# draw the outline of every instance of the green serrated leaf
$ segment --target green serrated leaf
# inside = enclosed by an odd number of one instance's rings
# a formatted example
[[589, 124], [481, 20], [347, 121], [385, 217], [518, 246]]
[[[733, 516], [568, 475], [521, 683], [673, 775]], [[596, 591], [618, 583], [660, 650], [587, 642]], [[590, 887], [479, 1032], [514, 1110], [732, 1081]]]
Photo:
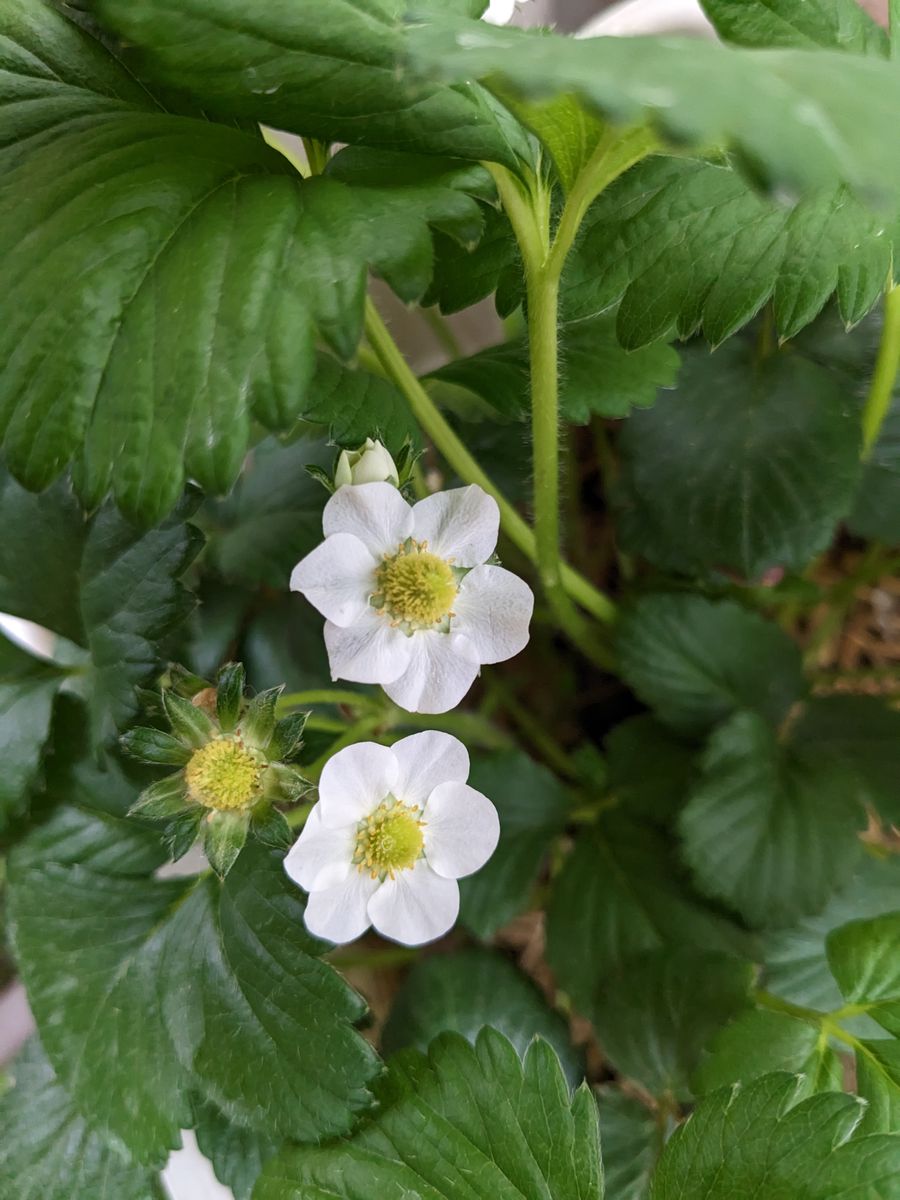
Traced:
[[765, 1076], [747, 1085], [713, 1093], [701, 1102], [689, 1120], [677, 1130], [664, 1151], [651, 1188], [651, 1200], [829, 1200], [895, 1200], [900, 1194], [900, 1136], [853, 1137], [863, 1112], [858, 1098], [829, 1092], [801, 1100], [803, 1081], [781, 1072]]
[[857, 1005], [895, 1037], [900, 1037], [900, 917], [900, 911], [868, 919], [854, 921], [830, 933], [827, 940], [827, 952], [829, 964], [842, 993], [850, 1005]]
[[[208, 876], [168, 881], [110, 875], [78, 865], [47, 861], [33, 848], [30, 858], [18, 851], [10, 863], [9, 911], [17, 958], [47, 1052], [79, 1109], [92, 1125], [143, 1162], [161, 1162], [190, 1121], [189, 1086], [209, 1097], [232, 1120], [277, 1136], [313, 1139], [346, 1131], [370, 1099], [366, 1084], [378, 1070], [378, 1059], [352, 1026], [365, 1012], [361, 999], [327, 966], [315, 958], [325, 947], [304, 932], [302, 895], [283, 875], [281, 857], [250, 843], [222, 885]], [[304, 980], [303, 1004], [296, 1003], [298, 977]]]
[[[95, 741], [106, 742], [132, 717], [137, 707], [135, 686], [151, 681], [164, 665], [160, 642], [188, 615], [194, 600], [178, 580], [203, 544], [198, 531], [184, 521], [194, 507], [190, 498], [165, 523], [144, 532], [130, 525], [108, 504], [89, 520], [84, 520], [68, 486], [62, 482], [35, 496], [0, 472], [0, 502], [9, 531], [0, 541], [0, 611], [27, 618], [80, 645], [91, 657], [82, 679], [89, 698]], [[57, 554], [61, 536], [66, 540], [65, 552]]]
[[665, 568], [703, 576], [729, 569], [753, 581], [773, 566], [800, 571], [832, 541], [837, 523], [851, 509], [860, 474], [858, 415], [837, 375], [794, 354], [778, 354], [760, 361], [753, 346], [735, 339], [710, 356], [702, 346], [686, 350], [676, 392], [662, 398], [650, 412], [634, 414], [621, 438], [622, 474], [617, 496], [620, 535], [626, 548]]
[[601, 1200], [602, 1188], [596, 1103], [585, 1086], [572, 1097], [555, 1054], [544, 1041], [534, 1041], [522, 1064], [514, 1048], [496, 1030], [483, 1029], [474, 1048], [457, 1034], [443, 1034], [432, 1045], [427, 1058], [410, 1050], [392, 1064], [389, 1074], [390, 1101], [353, 1140], [318, 1149], [310, 1147], [287, 1151], [263, 1172], [254, 1200], [296, 1200], [327, 1195], [344, 1200], [377, 1195], [418, 1196], [425, 1200], [460, 1200], [486, 1196], [505, 1200]]
[[470, 784], [490, 797], [500, 815], [501, 833], [498, 848], [487, 864], [473, 876], [460, 882], [460, 920], [481, 938], [487, 940], [502, 926], [526, 908], [541, 866], [553, 840], [564, 828], [571, 803], [566, 791], [552, 773], [521, 752], [512, 751], [473, 758]]
[[623, 722], [615, 727], [606, 738], [605, 747], [608, 763], [608, 784], [611, 793], [617, 797], [625, 814], [668, 827], [683, 803], [695, 766], [695, 753], [692, 747], [679, 739], [648, 713]]
[[763, 198], [729, 166], [698, 159], [657, 157], [644, 161], [611, 186], [589, 209], [580, 239], [567, 264], [562, 286], [562, 310], [568, 319], [588, 318], [620, 302], [615, 326], [622, 344], [633, 349], [678, 332], [683, 338], [699, 330], [716, 346], [749, 321], [771, 297], [776, 326], [784, 338], [793, 337], [813, 319], [835, 292], [846, 325], [857, 322], [878, 302], [891, 266], [891, 248], [884, 221], [866, 210], [844, 186], [832, 186], [813, 193], [791, 209]]
[[746, 1083], [771, 1072], [783, 1071], [806, 1076], [808, 1091], [842, 1090], [842, 1069], [840, 1061], [821, 1034], [820, 1026], [779, 1012], [757, 1009], [743, 1013], [716, 1034], [709, 1045], [707, 1054], [693, 1078], [693, 1087], [700, 1095], [740, 1082]]
[[[302, 415], [306, 421], [328, 426], [330, 442], [342, 447], [357, 449], [369, 436], [378, 439], [391, 450], [398, 450], [406, 438], [412, 438], [418, 445], [419, 435], [407, 401], [392, 383], [366, 371], [346, 369], [330, 356], [320, 354], [317, 360], [317, 370]], [[329, 460], [327, 472], [328, 480], [333, 479]]]
[[0, 1098], [0, 1193], [23, 1200], [160, 1200], [161, 1194], [153, 1176], [145, 1169], [127, 1162], [86, 1124], [59, 1083], [37, 1040], [33, 1038], [12, 1067], [14, 1087]]
[[775, 730], [758, 714], [739, 712], [712, 734], [703, 762], [703, 772], [679, 820], [684, 855], [702, 891], [729, 904], [755, 927], [782, 927], [802, 915], [822, 910], [832, 893], [850, 878], [862, 848], [857, 836], [866, 823], [851, 781], [831, 761], [780, 741]]
[[38, 780], [43, 753], [49, 737], [56, 696], [66, 675], [53, 664], [39, 661], [7, 639], [0, 630], [0, 744], [3, 748], [0, 776], [0, 830], [12, 818], [25, 810], [31, 789]]
[[532, 1041], [539, 1036], [553, 1048], [572, 1087], [581, 1082], [584, 1073], [581, 1055], [573, 1048], [566, 1020], [550, 1009], [537, 987], [508, 960], [487, 949], [469, 949], [450, 955], [426, 959], [415, 965], [396, 998], [383, 1034], [383, 1049], [388, 1056], [410, 1046], [424, 1052], [438, 1034], [454, 1030], [474, 1045], [481, 1028], [489, 1025], [508, 1039], [523, 1060]]
[[547, 913], [547, 956], [561, 987], [581, 1010], [590, 1013], [598, 990], [610, 973], [641, 952], [680, 946], [751, 956], [752, 943], [745, 933], [696, 895], [675, 857], [671, 834], [612, 813], [593, 829], [582, 833], [555, 883]]
[[799, 651], [793, 641], [773, 624], [731, 602], [714, 603], [696, 595], [655, 595], [643, 597], [624, 614], [618, 629], [618, 652], [623, 676], [639, 696], [654, 709], [659, 717], [678, 731], [701, 732], [740, 708], [749, 708], [776, 722], [784, 718], [792, 704], [804, 696], [806, 690]]
[[[661, 343], [630, 354], [621, 347], [615, 335], [614, 317], [604, 316], [563, 326], [560, 331], [562, 369], [560, 403], [562, 417], [576, 424], [587, 424], [594, 414], [615, 419], [628, 416], [633, 408], [653, 406], [659, 389], [674, 386], [680, 359], [672, 347]], [[520, 338], [453, 362], [432, 373], [430, 379], [455, 385], [482, 398], [506, 420], [521, 419], [528, 412], [530, 388], [527, 339]]]
[[207, 1103], [197, 1103], [195, 1112], [197, 1142], [202, 1153], [211, 1162], [217, 1178], [230, 1189], [235, 1200], [251, 1200], [253, 1189], [264, 1165], [275, 1156], [281, 1144], [281, 1139], [230, 1123], [214, 1105]]
[[840, 49], [859, 54], [870, 54], [883, 57], [887, 55], [888, 39], [883, 31], [856, 0], [807, 0], [799, 5], [793, 0], [702, 0], [703, 8], [723, 40], [739, 45], [758, 48], [785, 47]]
[[[478, 160], [488, 158], [516, 165], [516, 155], [485, 96], [471, 87], [448, 88], [434, 84], [416, 85], [400, 76], [399, 68], [404, 49], [403, 0], [348, 0], [324, 7], [316, 0], [274, 3], [261, 8], [243, 6], [236, 0], [189, 0], [174, 13], [160, 0], [99, 0], [96, 6], [104, 21], [134, 49], [131, 56], [140, 73], [197, 97], [206, 110], [222, 116], [259, 121], [326, 141], [349, 142]], [[200, 43], [207, 49], [201, 61], [191, 48]]]
[[690, 1079], [711, 1036], [748, 1005], [753, 975], [752, 964], [731, 957], [682, 948], [652, 952], [630, 960], [604, 980], [590, 1012], [603, 1048], [618, 1071], [657, 1096], [670, 1095], [685, 1101], [691, 1096]]
[[608, 1086], [596, 1090], [601, 1130], [605, 1193], [605, 1200], [646, 1200], [654, 1166], [664, 1143], [664, 1133], [656, 1116], [646, 1105], [615, 1088]]
[[859, 1042], [856, 1051], [856, 1087], [859, 1094], [869, 1105], [861, 1125], [861, 1131], [865, 1133], [896, 1133], [900, 1126], [900, 1041], [880, 1039]]

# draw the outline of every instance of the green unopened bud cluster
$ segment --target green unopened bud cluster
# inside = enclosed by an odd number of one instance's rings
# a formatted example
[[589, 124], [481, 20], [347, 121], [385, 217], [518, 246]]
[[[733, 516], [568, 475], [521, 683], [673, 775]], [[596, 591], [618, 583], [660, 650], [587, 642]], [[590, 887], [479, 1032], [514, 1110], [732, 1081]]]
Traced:
[[123, 737], [123, 746], [131, 756], [146, 763], [180, 768], [144, 790], [130, 812], [164, 824], [163, 836], [174, 860], [184, 855], [199, 836], [212, 868], [222, 877], [228, 872], [250, 833], [265, 844], [286, 849], [292, 842], [292, 832], [277, 804], [296, 801], [309, 788], [298, 768], [290, 763], [300, 752], [307, 713], [295, 713], [278, 720], [276, 705], [283, 688], [271, 689], [247, 699], [243, 665], [231, 663], [221, 669], [215, 686], [181, 672], [174, 687], [162, 690], [162, 706], [172, 732], [148, 727], [136, 727]]

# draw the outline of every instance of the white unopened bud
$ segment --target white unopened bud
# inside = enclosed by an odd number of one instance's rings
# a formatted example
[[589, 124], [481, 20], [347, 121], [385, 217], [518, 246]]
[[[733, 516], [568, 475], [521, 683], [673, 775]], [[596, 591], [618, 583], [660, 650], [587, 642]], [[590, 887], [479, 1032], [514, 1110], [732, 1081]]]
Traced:
[[334, 482], [336, 488], [351, 484], [361, 484], [373, 482], [388, 482], [399, 487], [399, 476], [394, 460], [383, 444], [379, 441], [367, 438], [365, 444], [356, 451], [342, 451], [335, 470]]

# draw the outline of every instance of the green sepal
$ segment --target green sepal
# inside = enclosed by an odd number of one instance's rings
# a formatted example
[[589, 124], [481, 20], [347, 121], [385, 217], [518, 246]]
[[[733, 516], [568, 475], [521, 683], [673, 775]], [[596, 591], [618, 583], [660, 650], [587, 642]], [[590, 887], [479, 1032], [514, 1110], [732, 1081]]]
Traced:
[[211, 686], [208, 680], [195, 674], [180, 664], [174, 663], [169, 665], [168, 676], [168, 687], [178, 695], [190, 700], [200, 692], [207, 689]]
[[294, 834], [284, 814], [266, 800], [257, 804], [251, 811], [251, 831], [254, 837], [265, 846], [280, 850], [288, 850], [294, 841]]
[[180, 772], [156, 781], [144, 790], [128, 811], [128, 815], [139, 815], [148, 820], [157, 820], [171, 818], [183, 810], [187, 801], [187, 794], [184, 775]]
[[224, 878], [235, 862], [246, 841], [250, 824], [250, 814], [247, 810], [240, 812], [215, 812], [210, 814], [205, 826], [203, 842], [203, 848], [211, 867], [220, 878]]
[[285, 763], [270, 763], [266, 772], [263, 786], [266, 798], [270, 801], [296, 801], [308, 793], [311, 789], [310, 783], [303, 775], [299, 768]]
[[277, 721], [274, 732], [268, 746], [269, 755], [274, 761], [287, 762], [298, 755], [303, 745], [303, 734], [306, 723], [310, 714], [306, 712], [295, 712]]
[[331, 495], [336, 491], [333, 476], [334, 472], [330, 473], [319, 466], [315, 464], [308, 464], [303, 468], [309, 476], [322, 485]]
[[223, 732], [228, 733], [232, 732], [240, 719], [245, 683], [245, 672], [242, 664], [232, 662], [224, 665], [218, 673], [216, 687], [216, 703], [218, 720]]
[[120, 745], [128, 755], [142, 762], [155, 765], [185, 766], [191, 757], [191, 749], [170, 733], [147, 727], [135, 727], [120, 737]]
[[200, 707], [170, 691], [164, 690], [162, 694], [165, 710], [175, 736], [199, 749], [217, 735], [218, 730], [206, 712]]
[[276, 704], [284, 689], [284, 684], [275, 688], [269, 689], [258, 694], [250, 703], [239, 727], [245, 742], [251, 747], [262, 750], [266, 749], [274, 733], [276, 725]]
[[192, 804], [180, 812], [162, 831], [162, 841], [172, 861], [177, 861], [191, 849], [197, 839], [206, 810], [200, 805]]

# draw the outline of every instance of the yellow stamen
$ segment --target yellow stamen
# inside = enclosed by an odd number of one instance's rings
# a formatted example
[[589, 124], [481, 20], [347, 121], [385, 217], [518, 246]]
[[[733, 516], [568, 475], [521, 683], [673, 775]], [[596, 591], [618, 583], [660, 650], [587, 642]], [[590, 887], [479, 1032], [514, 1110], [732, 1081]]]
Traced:
[[185, 769], [185, 776], [189, 794], [193, 800], [208, 808], [220, 811], [242, 809], [250, 806], [259, 797], [261, 778], [261, 761], [237, 738], [218, 738], [208, 743], [193, 754]]
[[448, 617], [457, 594], [456, 576], [448, 562], [425, 549], [425, 543], [409, 542], [395, 555], [387, 559], [378, 571], [377, 581], [379, 605], [395, 623], [405, 623], [419, 628], [438, 624]]
[[360, 872], [367, 872], [373, 878], [394, 878], [396, 871], [411, 869], [419, 858], [424, 847], [423, 823], [419, 818], [419, 809], [388, 797], [372, 814], [358, 825], [354, 861]]

